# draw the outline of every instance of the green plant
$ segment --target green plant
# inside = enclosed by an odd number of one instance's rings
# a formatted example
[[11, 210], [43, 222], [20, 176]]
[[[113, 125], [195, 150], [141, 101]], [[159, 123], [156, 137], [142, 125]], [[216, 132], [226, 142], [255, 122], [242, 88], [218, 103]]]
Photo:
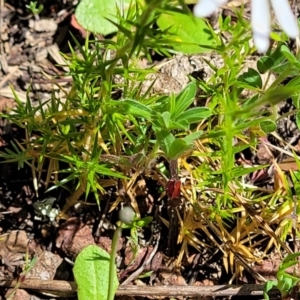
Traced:
[[[150, 217], [139, 218], [134, 215], [134, 217], [130, 211], [134, 211], [129, 207], [124, 207], [124, 208], [120, 210], [119, 215], [120, 223], [119, 221], [118, 227], [124, 229], [129, 229], [130, 231], [130, 235], [129, 240], [131, 241], [131, 245], [133, 252], [134, 256], [137, 254], [138, 250], [138, 233], [139, 229], [144, 227], [148, 225], [152, 220], [153, 218], [149, 216]], [[127, 216], [124, 215], [127, 214]]]
[[[201, 19], [194, 17], [183, 4], [184, 12], [175, 6], [177, 1], [152, 1], [151, 5], [148, 4], [149, 14], [153, 13], [155, 8], [161, 9], [161, 13], [156, 17], [158, 26], [161, 30], [161, 38], [171, 39], [173, 48], [177, 51], [187, 53], [199, 53], [207, 50], [207, 48], [201, 48], [201, 45], [210, 46], [214, 44], [214, 40], [208, 23]], [[91, 0], [92, 1], [82, 0], [76, 8], [76, 18], [83, 28], [91, 32], [98, 33], [105, 35], [118, 31], [120, 21], [120, 17], [115, 17], [119, 14], [124, 18], [130, 6], [131, 11], [140, 7], [147, 10], [147, 6], [143, 1], [139, 1], [135, 8], [129, 0], [117, 1], [112, 1], [108, 2], [104, 0], [101, 1]], [[198, 29], [196, 33], [193, 30], [196, 25]], [[169, 5], [164, 5], [164, 3]]]
[[26, 5], [26, 9], [27, 7], [32, 12], [34, 16], [38, 16], [40, 14], [44, 7], [42, 4], [39, 4], [37, 7], [37, 2], [35, 1], [30, 1], [29, 5]]
[[173, 131], [177, 132], [177, 136], [179, 136], [181, 131], [187, 133], [191, 125], [207, 118], [212, 114], [208, 108], [202, 107], [189, 108], [194, 100], [196, 95], [196, 83], [189, 83], [185, 89], [180, 92], [177, 96], [173, 95], [160, 99], [161, 107], [157, 109], [155, 113], [152, 114], [153, 125], [153, 129], [156, 135], [157, 141], [157, 148], [161, 149], [168, 160], [180, 158], [185, 153], [192, 150], [194, 148], [193, 144], [194, 140], [198, 139], [204, 133], [201, 131], [197, 131], [190, 134], [185, 134], [183, 138], [174, 136]]
[[[245, 167], [236, 163], [235, 156], [246, 148], [255, 148], [260, 139], [276, 129], [276, 116], [272, 109], [278, 102], [291, 96], [297, 100], [300, 94], [296, 87], [298, 81], [298, 77], [283, 86], [281, 84], [288, 79], [290, 75], [297, 73], [297, 57], [290, 52], [284, 44], [279, 43], [275, 49], [258, 61], [257, 65], [247, 69], [244, 68], [246, 57], [254, 50], [249, 47], [250, 33], [247, 29], [248, 24], [241, 20], [233, 25], [229, 17], [224, 20], [220, 18], [220, 28], [231, 34], [230, 43], [225, 43], [221, 35], [215, 35], [214, 39], [217, 46], [213, 47], [222, 58], [222, 65], [218, 67], [213, 65], [207, 60], [213, 71], [211, 79], [196, 81], [201, 90], [201, 98], [210, 100], [208, 104], [212, 116], [204, 120], [198, 129], [206, 128], [205, 132], [196, 141], [194, 151], [189, 155], [198, 161], [191, 166], [184, 160], [182, 165], [191, 175], [190, 190], [193, 185], [199, 185], [190, 194], [189, 201], [193, 203], [196, 208], [200, 205], [197, 219], [190, 218], [191, 210], [187, 205], [183, 218], [179, 216], [181, 230], [178, 240], [182, 242], [181, 255], [186, 252], [188, 243], [196, 248], [206, 247], [197, 236], [205, 233], [209, 240], [223, 252], [225, 269], [233, 273], [231, 280], [238, 279], [245, 268], [251, 273], [248, 263], [261, 260], [271, 244], [281, 245], [291, 254], [291, 250], [282, 242], [282, 236], [268, 225], [270, 220], [277, 224], [281, 205], [271, 212], [269, 208], [271, 197], [255, 192], [256, 186], [248, 186], [243, 183], [244, 176], [267, 166], [259, 166]], [[253, 243], [254, 239], [266, 233], [270, 238], [270, 242], [259, 258], [254, 256], [255, 247], [259, 247], [263, 240]], [[278, 73], [278, 77], [272, 84], [268, 83], [270, 77], [270, 71]], [[294, 202], [289, 201], [281, 206], [293, 210]], [[282, 201], [281, 196], [276, 191], [273, 196], [272, 201]], [[259, 215], [252, 209], [251, 205], [259, 205]], [[216, 234], [212, 236], [207, 230], [207, 225]], [[253, 274], [260, 280], [264, 279], [258, 274]], [[200, 201], [196, 194], [201, 195]]]
[[20, 274], [17, 282], [7, 299], [13, 299], [14, 295], [17, 290], [26, 279], [26, 277], [30, 271], [35, 265], [37, 261], [37, 256], [35, 256], [32, 258], [30, 258], [28, 244], [27, 246], [25, 256], [25, 261], [22, 272]]
[[[151, 217], [140, 219], [136, 218], [133, 210], [129, 207], [125, 207], [120, 210], [119, 215], [120, 221], [118, 224], [113, 236], [110, 255], [105, 251], [97, 246], [93, 245], [88, 246], [82, 250], [76, 258], [73, 271], [78, 288], [78, 299], [84, 299], [111, 300], [113, 299], [118, 286], [118, 280], [116, 272], [115, 260], [117, 248], [117, 243], [123, 228], [130, 229], [131, 235], [131, 239], [137, 248], [138, 243], [137, 230], [142, 227], [146, 226], [152, 219]], [[87, 274], [86, 270], [90, 270]]]
[[[140, 152], [151, 159], [157, 155], [158, 147], [164, 147], [163, 151], [169, 151], [166, 145], [166, 138], [174, 139], [169, 131], [177, 129], [171, 122], [172, 129], [161, 122], [160, 114], [169, 115], [177, 122], [180, 129], [187, 129], [189, 124], [196, 122], [195, 113], [201, 109], [193, 109], [194, 120], [188, 120], [180, 116], [193, 100], [190, 94], [186, 100], [184, 94], [177, 99], [184, 107], [175, 106], [177, 112], [173, 113], [175, 97], [164, 102], [165, 98], [148, 97], [148, 93], [141, 94], [141, 83], [152, 70], [142, 70], [137, 67], [137, 60], [142, 55], [147, 55], [150, 48], [164, 53], [173, 42], [167, 39], [167, 31], [161, 39], [160, 31], [153, 28], [161, 9], [175, 9], [162, 1], [158, 1], [145, 8], [138, 3], [134, 10], [129, 10], [125, 18], [119, 15], [118, 33], [113, 40], [89, 42], [88, 38], [83, 48], [76, 42], [80, 53], [71, 48], [71, 55], [65, 56], [73, 81], [72, 89], [59, 98], [54, 93], [52, 99], [33, 107], [29, 96], [25, 105], [15, 95], [17, 106], [10, 113], [3, 116], [26, 130], [26, 137], [23, 143], [13, 144], [14, 150], [8, 150], [0, 155], [8, 162], [17, 161], [21, 168], [26, 162], [31, 168], [35, 182], [40, 180], [43, 168], [48, 167], [46, 182], [49, 191], [59, 187], [70, 189], [70, 194], [60, 216], [65, 218], [65, 213], [84, 193], [86, 199], [92, 195], [98, 203], [105, 191], [103, 186], [116, 185], [116, 178], [126, 179], [128, 165], [125, 165], [128, 157], [136, 158]], [[151, 120], [156, 121], [156, 131], [165, 130], [158, 143], [150, 141], [146, 132], [151, 128]], [[172, 148], [170, 153], [165, 153], [167, 157], [177, 154], [178, 146], [184, 145], [191, 147], [192, 140], [200, 135], [196, 133], [185, 139], [177, 139], [177, 150]], [[122, 100], [112, 100], [114, 90], [123, 87]], [[121, 76], [121, 83], [115, 83], [115, 76]], [[139, 161], [139, 166], [143, 168], [148, 163]], [[208, 109], [202, 108], [204, 114], [208, 115]], [[125, 126], [128, 122], [132, 124], [130, 129]], [[54, 180], [51, 181], [51, 174], [55, 174]], [[196, 90], [193, 85], [193, 95]], [[164, 109], [171, 110], [164, 113]], [[132, 27], [137, 28], [133, 32]]]
[[95, 299], [104, 300], [109, 299], [108, 294], [110, 293], [114, 294], [118, 287], [118, 280], [116, 272], [115, 264], [113, 265], [114, 269], [111, 277], [109, 276], [110, 270], [110, 255], [106, 251], [95, 245], [89, 245], [80, 252], [76, 258], [73, 270], [74, 275], [78, 288], [77, 293], [78, 299]]
[[[236, 156], [248, 148], [254, 151], [262, 138], [276, 129], [277, 116], [273, 107], [285, 98], [292, 97], [296, 108], [295, 113], [299, 124], [299, 58], [288, 49], [280, 38], [268, 54], [258, 59], [257, 64], [247, 65], [247, 57], [255, 52], [250, 42], [251, 34], [249, 24], [243, 17], [243, 11], [237, 12], [237, 23], [229, 17], [219, 19], [220, 32], [216, 32], [204, 21], [185, 22], [191, 15], [182, 1], [153, 0], [131, 2], [128, 10], [114, 4], [106, 10], [100, 19], [112, 26], [103, 32], [89, 27], [80, 16], [89, 12], [86, 2], [81, 1], [77, 15], [84, 28], [105, 34], [115, 32], [114, 38], [88, 40], [83, 47], [75, 40], [76, 48], [70, 47], [71, 54], [64, 56], [73, 80], [71, 89], [67, 91], [59, 87], [65, 97], [59, 97], [54, 93], [49, 101], [33, 106], [29, 97], [24, 105], [15, 94], [17, 107], [3, 116], [26, 130], [23, 142], [12, 142], [12, 149], [0, 154], [8, 162], [17, 162], [19, 167], [30, 165], [35, 183], [41, 179], [43, 170], [47, 169], [45, 182], [49, 190], [64, 188], [69, 190], [70, 194], [61, 212], [60, 217], [83, 196], [99, 203], [106, 192], [106, 188], [112, 186], [125, 191], [137, 209], [136, 199], [131, 192], [137, 178], [141, 173], [163, 183], [169, 175], [166, 167], [157, 166], [151, 175], [148, 170], [154, 159], [159, 156], [170, 162], [179, 162], [175, 173], [184, 176], [181, 191], [187, 201], [183, 214], [178, 213], [179, 227], [178, 242], [182, 243], [178, 260], [187, 254], [189, 244], [199, 251], [208, 246], [216, 246], [223, 254], [225, 269], [233, 274], [230, 282], [239, 277], [248, 264], [262, 259], [271, 246], [280, 246], [291, 252], [282, 239], [287, 238], [291, 224], [281, 218], [295, 209], [291, 191], [285, 188], [286, 196], [276, 189], [272, 195], [265, 195], [253, 184], [245, 184], [245, 177], [266, 167], [237, 162]], [[151, 60], [150, 50], [167, 57], [179, 50], [188, 53], [205, 51], [214, 51], [219, 60], [218, 66], [204, 55], [200, 58], [212, 71], [207, 80], [191, 78], [191, 82], [176, 95], [152, 95], [151, 86], [144, 88], [143, 84], [149, 74], [155, 73], [154, 68], [142, 69], [139, 64], [142, 57]], [[194, 22], [207, 34], [194, 37], [190, 29]], [[137, 245], [136, 227], [144, 224], [132, 223], [130, 228], [133, 245]], [[263, 254], [257, 258], [254, 253], [257, 246]], [[264, 250], [262, 241], [267, 238], [271, 239]], [[117, 190], [117, 201], [113, 204], [113, 208], [121, 201]], [[278, 75], [274, 81], [270, 82], [271, 74]], [[293, 182], [298, 183], [298, 177], [294, 173]], [[110, 263], [114, 267], [114, 258], [110, 257]], [[106, 261], [108, 255], [99, 253]], [[108, 281], [113, 285], [115, 275]], [[288, 82], [290, 76], [296, 77]]]
[[117, 31], [117, 26], [113, 25], [111, 21], [118, 22], [120, 18], [117, 18], [118, 12], [123, 16], [127, 11], [129, 7], [133, 8], [133, 5], [130, 5], [130, 0], [114, 1], [95, 1], [93, 0], [91, 1], [81, 0], [76, 9], [75, 15], [78, 22], [87, 30], [94, 33], [99, 33], [105, 35], [110, 34]]
[[299, 274], [295, 275], [295, 274], [291, 275], [291, 274], [286, 272], [287, 269], [297, 265], [299, 264], [299, 262], [297, 258], [300, 256], [300, 252], [295, 252], [297, 253], [290, 254], [285, 258], [284, 258], [279, 267], [276, 277], [277, 277], [277, 281], [269, 281], [265, 284], [264, 289], [264, 299], [269, 300], [268, 291], [270, 291], [273, 287], [277, 287], [281, 293], [282, 299], [289, 299], [288, 296], [293, 289], [300, 281]]
[[[188, 13], [184, 14], [181, 12], [176, 12], [172, 12], [162, 13], [157, 20], [157, 25], [163, 30], [169, 29], [168, 32], [172, 33], [172, 37], [174, 41], [174, 49], [179, 52], [190, 54], [210, 51], [209, 48], [215, 46], [215, 41], [212, 34], [212, 31], [208, 22], [203, 19], [199, 19]], [[197, 31], [193, 30], [197, 27]]]

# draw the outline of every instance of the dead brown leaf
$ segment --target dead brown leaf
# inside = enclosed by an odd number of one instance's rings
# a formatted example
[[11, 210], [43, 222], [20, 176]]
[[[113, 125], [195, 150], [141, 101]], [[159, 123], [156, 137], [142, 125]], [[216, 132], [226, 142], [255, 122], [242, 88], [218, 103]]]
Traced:
[[61, 249], [63, 251], [69, 256], [76, 257], [82, 249], [89, 245], [95, 244], [92, 234], [91, 230], [88, 226], [83, 224], [78, 218], [73, 217], [67, 220], [61, 227], [58, 233], [58, 236], [56, 240], [56, 247]]
[[0, 96], [0, 112], [7, 111], [5, 110], [10, 109], [14, 107], [15, 105], [15, 101], [13, 99], [4, 97], [2, 96]]
[[4, 299], [16, 300], [20, 300], [20, 299], [24, 300], [28, 300], [32, 299], [30, 294], [26, 293], [28, 292], [22, 289], [16, 289], [18, 290], [13, 289], [9, 289], [6, 294], [5, 296], [6, 298]]
[[[111, 248], [112, 240], [110, 238], [101, 236], [97, 244], [103, 249], [109, 253], [111, 252]], [[119, 238], [117, 245], [117, 252], [121, 250], [123, 245], [123, 238]]]
[[58, 255], [48, 251], [44, 251], [39, 254], [39, 255], [36, 263], [26, 276], [26, 278], [36, 279], [49, 280], [53, 280], [57, 271], [57, 269], [61, 264], [64, 260]]
[[186, 286], [187, 284], [185, 280], [180, 274], [176, 274], [173, 272], [165, 271], [165, 270], [159, 272], [159, 276], [158, 276], [161, 281], [162, 284], [165, 285]]

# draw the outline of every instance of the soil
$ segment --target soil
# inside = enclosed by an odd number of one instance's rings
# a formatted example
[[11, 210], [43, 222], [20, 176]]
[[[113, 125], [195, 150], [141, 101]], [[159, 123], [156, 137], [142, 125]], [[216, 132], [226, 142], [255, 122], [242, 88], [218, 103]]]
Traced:
[[[62, 209], [69, 194], [67, 190], [59, 189], [46, 193], [45, 180], [42, 175], [36, 188], [31, 167], [25, 163], [23, 169], [14, 162], [0, 164], [0, 299], [7, 299], [12, 291], [26, 264], [26, 254], [30, 257], [37, 257], [37, 262], [25, 277], [30, 287], [18, 289], [11, 299], [76, 299], [74, 280], [72, 272], [73, 262], [76, 256], [85, 246], [95, 244], [109, 252], [117, 218], [117, 209], [110, 213], [110, 208], [115, 200], [111, 195], [112, 191], [108, 190], [101, 201], [100, 208], [92, 201], [76, 205], [69, 210], [66, 218], [50, 220], [41, 214], [41, 209], [48, 205], [54, 209]], [[56, 78], [57, 82], [67, 90], [71, 88], [71, 78], [62, 77], [65, 71], [60, 65], [64, 64], [60, 52], [65, 53], [69, 51], [68, 42], [72, 43], [71, 34], [80, 42], [84, 43], [84, 31], [74, 23], [74, 12], [77, 2], [67, 0], [43, 1], [44, 9], [37, 20], [26, 8], [30, 1], [0, 1], [0, 113], [16, 105], [10, 85], [15, 89], [20, 101], [25, 102], [29, 95], [33, 104], [49, 99], [53, 90], [59, 95], [60, 90], [45, 74]], [[127, 244], [129, 232], [125, 230], [118, 244], [118, 252], [117, 265], [120, 283], [125, 286], [169, 286], [171, 290], [181, 289], [182, 294], [177, 294], [177, 299], [190, 298], [182, 292], [187, 287], [209, 287], [226, 284], [232, 275], [224, 270], [221, 250], [202, 248], [201, 253], [193, 248], [189, 248], [189, 257], [184, 256], [179, 266], [176, 262], [181, 244], [177, 244], [177, 227], [170, 231], [161, 220], [178, 222], [177, 211], [181, 214], [180, 205], [169, 207], [166, 194], [158, 203], [161, 196], [161, 187], [154, 181], [140, 174], [135, 182], [135, 196], [142, 216], [152, 216], [154, 221], [140, 232], [140, 248], [132, 264], [133, 253], [131, 247]], [[188, 75], [210, 78], [210, 70], [202, 60], [203, 56], [192, 56], [178, 55], [170, 59], [156, 62], [161, 68], [152, 92], [162, 94], [180, 91], [189, 81]], [[25, 132], [15, 124], [10, 124], [3, 117], [0, 121], [0, 152], [12, 148], [12, 141], [22, 141]], [[277, 133], [285, 140], [297, 148], [300, 134], [293, 118], [286, 117], [282, 119]], [[273, 279], [281, 259], [276, 255], [270, 260], [266, 260], [264, 264], [252, 266], [256, 273]], [[252, 155], [251, 159], [263, 164], [270, 160], [270, 154], [262, 145]], [[246, 270], [244, 278], [239, 278], [238, 283], [242, 284], [259, 282]], [[291, 101], [281, 103], [278, 110], [281, 115], [292, 109]], [[211, 53], [208, 59], [217, 66], [223, 62]], [[139, 273], [152, 271], [152, 275], [143, 280], [138, 278]], [[129, 196], [125, 194], [121, 196], [124, 203], [128, 202]], [[285, 165], [281, 168], [292, 169], [295, 164]], [[47, 287], [42, 287], [41, 280], [49, 282]], [[252, 57], [247, 66], [251, 66], [256, 59]], [[266, 186], [271, 182], [273, 178], [267, 177]], [[261, 179], [265, 173], [255, 175]], [[161, 298], [169, 298], [163, 292]], [[220, 299], [229, 299], [227, 297], [220, 295]], [[146, 296], [135, 296], [140, 300]], [[31, 87], [28, 96], [26, 90]], [[67, 282], [68, 288], [62, 285]], [[259, 179], [253, 177], [252, 182]], [[131, 296], [117, 296], [124, 298]], [[215, 293], [214, 298], [219, 294]]]

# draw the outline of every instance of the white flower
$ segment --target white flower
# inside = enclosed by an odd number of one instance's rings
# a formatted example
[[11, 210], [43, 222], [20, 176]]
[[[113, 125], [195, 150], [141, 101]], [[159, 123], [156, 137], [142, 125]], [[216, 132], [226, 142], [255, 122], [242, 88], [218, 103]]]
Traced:
[[[278, 22], [281, 27], [290, 38], [297, 38], [299, 35], [299, 29], [297, 21], [293, 13], [288, 0], [251, 0], [251, 24], [253, 32], [253, 36], [254, 42], [259, 52], [266, 52], [269, 46], [269, 37], [271, 29], [271, 21], [270, 2], [273, 8]], [[210, 15], [220, 6], [226, 3], [228, 0], [199, 0], [194, 8], [194, 12], [195, 16], [200, 17], [206, 17]]]
[[195, 5], [194, 10], [194, 12], [195, 16], [200, 17], [206, 17], [210, 15], [220, 6], [226, 3], [228, 1], [226, 0], [201, 0]]

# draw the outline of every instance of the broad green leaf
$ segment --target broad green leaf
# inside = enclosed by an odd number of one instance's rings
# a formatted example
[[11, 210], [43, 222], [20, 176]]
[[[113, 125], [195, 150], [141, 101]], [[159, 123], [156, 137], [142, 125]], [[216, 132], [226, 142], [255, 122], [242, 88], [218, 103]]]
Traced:
[[120, 101], [120, 107], [125, 114], [129, 114], [140, 117], [146, 118], [150, 118], [153, 112], [149, 107], [135, 100], [125, 99], [127, 100]]
[[189, 130], [189, 126], [190, 124], [186, 121], [188, 120], [180, 120], [179, 122], [175, 121], [172, 121], [171, 119], [169, 126], [169, 130], [174, 130], [176, 129], [181, 130], [179, 129], [184, 130]]
[[294, 54], [291, 53], [286, 45], [282, 45], [279, 47], [272, 53], [270, 55], [274, 61], [274, 66], [272, 67], [272, 71], [280, 76], [285, 73], [286, 74], [290, 77], [295, 76], [299, 74], [300, 63], [299, 63], [297, 58], [292, 55]]
[[161, 30], [168, 30], [168, 34], [169, 33], [173, 34], [174, 40], [174, 49], [181, 52], [188, 54], [199, 53], [208, 51], [208, 49], [200, 46], [211, 46], [216, 44], [212, 34], [211, 29], [207, 23], [203, 19], [197, 18], [192, 15], [183, 14], [174, 12], [166, 14], [161, 14], [157, 21], [157, 23]]
[[183, 139], [187, 144], [191, 144], [197, 139], [201, 136], [203, 135], [203, 131], [198, 131], [194, 132], [184, 137]]
[[293, 281], [292, 279], [284, 277], [283, 279], [282, 277], [282, 283], [281, 281], [279, 286], [278, 284], [278, 288], [279, 288], [281, 292], [286, 292], [290, 291], [290, 289], [294, 286]]
[[176, 107], [176, 98], [174, 94], [172, 94], [169, 98], [169, 111], [172, 115], [172, 112], [174, 112]]
[[170, 111], [172, 120], [176, 121], [176, 118], [186, 110], [191, 104], [194, 100], [196, 93], [196, 85], [195, 83], [191, 83], [187, 85], [176, 97], [174, 110]]
[[268, 292], [275, 286], [277, 286], [277, 282], [275, 281], [267, 281], [264, 286], [264, 288], [263, 295], [265, 300], [269, 300]]
[[245, 82], [254, 87], [262, 88], [262, 80], [260, 75], [256, 70], [252, 68], [248, 68], [248, 71], [244, 73], [240, 76], [239, 76], [238, 80], [241, 81]]
[[167, 111], [166, 111], [162, 113], [162, 117], [164, 121], [165, 128], [169, 128], [170, 122], [170, 113]]
[[264, 74], [268, 71], [273, 67], [274, 63], [273, 59], [269, 56], [262, 56], [257, 62], [257, 67], [258, 71], [262, 74]]
[[[110, 257], [108, 253], [99, 247], [95, 245], [90, 245], [83, 249], [76, 258], [73, 270], [75, 279], [78, 287], [78, 300], [84, 300], [88, 299], [91, 300], [107, 300], [109, 277], [109, 271]], [[113, 288], [115, 292], [118, 287], [118, 280], [116, 272], [114, 277]]]
[[274, 72], [278, 74], [280, 74], [286, 70], [289, 65], [285, 56], [284, 54], [283, 56], [283, 52], [285, 52], [285, 45], [280, 45], [275, 51], [270, 54], [270, 59], [271, 57], [274, 63], [273, 67], [270, 69]]
[[281, 35], [276, 32], [272, 31], [270, 34], [270, 38], [275, 41], [280, 42], [281, 42], [285, 41], [282, 36], [283, 35]]
[[211, 113], [210, 109], [203, 107], [196, 107], [198, 108], [193, 108], [189, 109], [183, 113], [179, 115], [178, 116], [176, 119], [177, 122], [186, 121], [187, 121], [188, 124], [196, 123], [204, 119], [208, 118], [211, 114]]
[[83, 28], [89, 31], [94, 33], [98, 33], [103, 35], [107, 35], [117, 31], [117, 27], [111, 23], [108, 19], [117, 22], [117, 15], [118, 9], [122, 12], [128, 10], [129, 6], [130, 0], [124, 0], [120, 1], [114, 0], [106, 1], [108, 0], [81, 0], [76, 8], [75, 15], [78, 22]]
[[267, 120], [260, 123], [261, 130], [262, 129], [265, 133], [269, 133], [272, 132], [276, 130], [276, 124], [270, 120]]
[[171, 145], [175, 139], [173, 135], [167, 130], [163, 130], [157, 129], [156, 132], [156, 136], [162, 151], [166, 154], [164, 155], [168, 155], [169, 151]]
[[179, 157], [179, 156], [183, 154], [187, 151], [192, 148], [192, 146], [191, 144], [187, 144], [187, 142], [182, 139], [178, 139], [174, 140], [169, 149], [168, 156], [169, 159], [175, 159]]
[[163, 113], [156, 113], [155, 115], [154, 113], [153, 119], [153, 123], [154, 127], [161, 129], [168, 129], [165, 126], [165, 122], [163, 117], [162, 114]]
[[297, 62], [297, 60], [295, 56], [294, 56], [286, 45], [283, 45], [281, 48], [281, 52], [289, 61], [293, 63]]

